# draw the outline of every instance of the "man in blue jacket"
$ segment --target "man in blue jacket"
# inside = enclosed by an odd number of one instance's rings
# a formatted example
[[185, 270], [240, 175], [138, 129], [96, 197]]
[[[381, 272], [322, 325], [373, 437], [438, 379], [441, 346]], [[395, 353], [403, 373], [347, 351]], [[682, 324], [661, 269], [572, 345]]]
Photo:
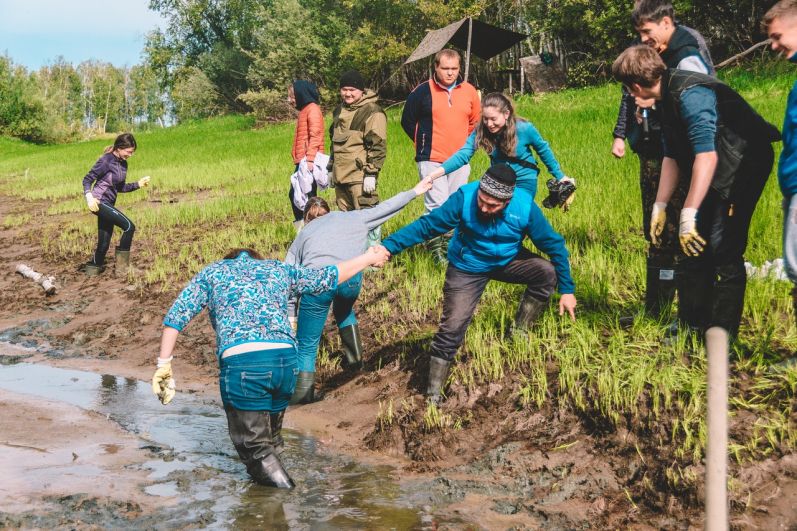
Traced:
[[[784, 199], [783, 204], [784, 219], [783, 224], [783, 254], [786, 272], [789, 278], [795, 285], [791, 292], [793, 305], [797, 316], [797, 114], [797, 81], [789, 93], [783, 127], [783, 149], [780, 156], [778, 168], [778, 179]], [[770, 38], [772, 49], [782, 55], [791, 62], [797, 63], [797, 0], [783, 0], [774, 5], [765, 15], [763, 21], [764, 28]]]
[[[432, 341], [427, 395], [433, 403], [439, 402], [441, 389], [447, 378], [450, 366], [462, 342], [479, 300], [489, 280], [525, 284], [527, 288], [519, 304], [514, 324], [514, 331], [526, 332], [548, 305], [549, 299], [558, 283], [560, 293], [559, 314], [563, 315], [565, 310], [574, 321], [576, 302], [567, 251], [563, 237], [555, 232], [529, 194], [523, 189], [515, 188], [516, 174], [507, 164], [498, 164], [490, 167], [481, 179], [460, 188], [443, 205], [398, 231], [385, 240], [383, 244], [392, 255], [454, 229], [454, 235], [448, 246], [448, 264], [443, 292], [443, 312], [439, 329]], [[550, 262], [521, 246], [526, 235], [535, 246], [550, 257]]]

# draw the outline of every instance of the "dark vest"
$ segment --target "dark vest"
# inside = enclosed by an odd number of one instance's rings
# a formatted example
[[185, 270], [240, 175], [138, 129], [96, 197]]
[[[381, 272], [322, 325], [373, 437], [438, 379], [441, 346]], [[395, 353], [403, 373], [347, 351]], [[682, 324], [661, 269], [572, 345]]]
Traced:
[[739, 170], [745, 160], [755, 157], [769, 144], [781, 140], [780, 132], [776, 127], [765, 120], [736, 92], [727, 85], [711, 76], [679, 70], [667, 70], [661, 81], [662, 98], [661, 103], [662, 128], [669, 151], [675, 155], [683, 178], [691, 180], [691, 170], [694, 159], [694, 154], [688, 138], [687, 125], [681, 116], [681, 96], [687, 89], [698, 86], [708, 87], [716, 93], [718, 122], [715, 140], [718, 162], [711, 186], [724, 199], [735, 197], [746, 190], [748, 183], [743, 181], [751, 176], [741, 174]]

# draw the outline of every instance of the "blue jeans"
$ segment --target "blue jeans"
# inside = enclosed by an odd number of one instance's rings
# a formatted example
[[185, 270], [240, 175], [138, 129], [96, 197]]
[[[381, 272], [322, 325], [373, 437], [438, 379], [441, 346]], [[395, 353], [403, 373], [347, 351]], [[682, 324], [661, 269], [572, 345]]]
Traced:
[[331, 306], [335, 320], [339, 328], [344, 328], [358, 323], [353, 307], [360, 293], [362, 282], [361, 272], [344, 283], [339, 284], [337, 288], [317, 295], [302, 295], [299, 306], [297, 335], [298, 349], [298, 370], [304, 372], [314, 372], [318, 348], [323, 329]]
[[295, 388], [297, 371], [296, 364], [296, 351], [292, 348], [282, 348], [237, 354], [220, 360], [220, 391], [223, 404], [239, 410], [279, 412], [286, 409], [290, 398]]

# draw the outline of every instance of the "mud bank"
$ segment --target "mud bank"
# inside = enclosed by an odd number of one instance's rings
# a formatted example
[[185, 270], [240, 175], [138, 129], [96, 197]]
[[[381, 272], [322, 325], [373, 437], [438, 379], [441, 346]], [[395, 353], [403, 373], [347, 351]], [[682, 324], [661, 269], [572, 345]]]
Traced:
[[[482, 390], [455, 386], [441, 412], [468, 420], [456, 429], [436, 430], [423, 427], [424, 401], [419, 394], [425, 367], [424, 340], [400, 342], [385, 348], [369, 333], [367, 313], [363, 319], [367, 369], [360, 373], [341, 371], [322, 378], [323, 401], [289, 410], [285, 426], [295, 431], [294, 445], [309, 433], [324, 450], [314, 458], [313, 467], [342, 468], [345, 475], [358, 476], [351, 460], [327, 462], [322, 458], [329, 453], [346, 455], [359, 462], [389, 466], [403, 508], [412, 507], [412, 513], [384, 512], [381, 522], [395, 520], [397, 528], [459, 528], [467, 526], [486, 529], [639, 528], [696, 528], [701, 526], [700, 489], [672, 490], [658, 472], [671, 463], [666, 448], [658, 453], [652, 443], [631, 430], [615, 429], [564, 408], [532, 411], [518, 407], [511, 394], [517, 383], [507, 379]], [[152, 376], [163, 316], [179, 286], [168, 292], [154, 292], [107, 275], [91, 280], [76, 272], [77, 263], [49, 261], [27, 243], [27, 236], [17, 228], [0, 230], [0, 340], [31, 349], [13, 354], [8, 363], [20, 361], [144, 381]], [[128, 499], [135, 505], [126, 510], [127, 497], [107, 491], [48, 491], [43, 487], [30, 488], [31, 497], [3, 516], [10, 527], [72, 526], [70, 518], [90, 526], [110, 515], [132, 515], [136, 522], [150, 528], [167, 513], [162, 505], [154, 508], [148, 496], [157, 495], [156, 506], [172, 496], [192, 490], [193, 477], [184, 470], [171, 470], [157, 479], [136, 473], [130, 483], [145, 493]], [[732, 504], [734, 528], [785, 529], [797, 527], [797, 459], [790, 453], [757, 463], [733, 464]], [[188, 509], [177, 506], [171, 516], [188, 525], [233, 527], [273, 520], [275, 528], [297, 525], [290, 499], [275, 500], [252, 488], [234, 457], [225, 432], [208, 437], [232, 463], [221, 472], [199, 472], [201, 482], [230, 484], [243, 511], [233, 512], [223, 524], [212, 518], [211, 493]], [[209, 324], [204, 315], [180, 335], [174, 365], [179, 392], [218, 408], [217, 367]], [[36, 284], [22, 281], [12, 272], [17, 262], [24, 262], [43, 272], [56, 275], [59, 293], [47, 298]], [[362, 508], [352, 509], [355, 497], [342, 480], [332, 492], [344, 516], [329, 517], [330, 527], [363, 516]], [[123, 455], [136, 462], [169, 459], [170, 449], [127, 441], [135, 452]], [[321, 501], [328, 500], [329, 486], [308, 471], [296, 477]], [[392, 402], [397, 406], [393, 423], [380, 425], [380, 408]], [[36, 521], [32, 507], [59, 507], [49, 520]], [[0, 198], [0, 216], [22, 207], [9, 198]], [[129, 470], [111, 454], [102, 454], [110, 470]], [[398, 361], [401, 348], [415, 352], [408, 361]], [[386, 362], [377, 366], [370, 354], [377, 351]], [[109, 520], [104, 524], [114, 528], [128, 520]], [[68, 444], [58, 456], [72, 458]], [[10, 443], [41, 447], [21, 439]], [[380, 481], [378, 476], [363, 481]]]

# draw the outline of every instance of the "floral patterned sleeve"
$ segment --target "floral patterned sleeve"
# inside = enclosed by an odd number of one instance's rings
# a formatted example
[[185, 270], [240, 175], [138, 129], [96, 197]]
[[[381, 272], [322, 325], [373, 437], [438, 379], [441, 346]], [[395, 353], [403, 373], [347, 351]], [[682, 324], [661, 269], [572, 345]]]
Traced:
[[329, 266], [319, 269], [309, 268], [298, 266], [286, 266], [289, 268], [291, 280], [291, 296], [299, 296], [305, 294], [319, 294], [336, 288], [338, 283], [338, 271], [336, 266]]
[[197, 274], [180, 294], [164, 318], [164, 325], [181, 331], [189, 322], [207, 306], [209, 300], [210, 290], [206, 279], [208, 267]]

